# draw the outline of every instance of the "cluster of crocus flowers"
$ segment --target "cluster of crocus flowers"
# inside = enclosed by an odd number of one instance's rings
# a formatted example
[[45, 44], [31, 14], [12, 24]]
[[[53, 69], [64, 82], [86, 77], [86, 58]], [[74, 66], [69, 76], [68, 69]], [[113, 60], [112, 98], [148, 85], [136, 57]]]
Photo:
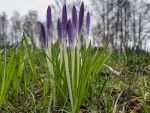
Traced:
[[[76, 8], [77, 7], [73, 6], [72, 11], [72, 19], [68, 19], [67, 16], [67, 10], [66, 5], [63, 6], [62, 15], [62, 19], [58, 18], [57, 25], [58, 37], [61, 44], [64, 44], [66, 40], [66, 39], [68, 36], [69, 46], [71, 49], [75, 46], [75, 39], [74, 37], [80, 38], [80, 37], [82, 33], [83, 26], [84, 20], [84, 5], [83, 1], [80, 7], [79, 14], [78, 16], [76, 9]], [[44, 46], [45, 47], [49, 46], [46, 44], [48, 44], [48, 40], [50, 41], [52, 39], [49, 39], [48, 38], [52, 31], [52, 17], [51, 8], [52, 7], [48, 6], [47, 11], [46, 23], [47, 27], [47, 32], [46, 32], [43, 24], [41, 24], [42, 37]], [[87, 35], [89, 35], [90, 23], [90, 14], [91, 13], [87, 12], [86, 19], [86, 31]]]
[[[65, 4], [63, 7], [62, 14], [62, 18], [58, 18], [57, 25], [58, 37], [59, 41], [59, 45], [60, 53], [58, 59], [59, 57], [60, 65], [60, 69], [61, 67], [64, 59], [65, 67], [65, 72], [66, 76], [65, 77], [67, 82], [68, 88], [68, 92], [70, 99], [71, 106], [72, 108], [76, 106], [76, 102], [75, 101], [77, 100], [76, 95], [78, 95], [74, 91], [75, 89], [76, 91], [79, 86], [79, 76], [80, 78], [79, 71], [80, 70], [79, 68], [81, 64], [80, 61], [81, 61], [80, 56], [80, 51], [79, 53], [80, 45], [80, 39], [82, 32], [84, 21], [84, 5], [83, 1], [80, 7], [79, 14], [78, 14], [75, 6], [73, 6], [72, 11], [72, 19], [68, 19], [67, 14], [67, 8]], [[54, 65], [51, 61], [53, 60], [52, 57], [51, 39], [50, 35], [52, 31], [52, 17], [51, 8], [52, 7], [48, 6], [47, 11], [47, 22], [46, 20], [47, 26], [47, 33], [46, 31], [43, 24], [41, 24], [42, 37], [44, 46], [46, 48], [47, 60], [49, 71], [55, 80]], [[53, 80], [51, 80], [51, 87], [53, 90], [53, 102], [56, 107], [57, 98], [56, 100], [56, 93], [55, 84]], [[90, 14], [91, 13], [87, 12], [86, 19], [86, 30], [87, 36], [89, 35], [90, 23]], [[69, 44], [69, 46], [71, 53], [71, 71], [70, 71], [68, 62], [69, 62], [67, 50], [67, 44]], [[76, 59], [75, 56], [75, 47], [77, 47], [76, 55]], [[75, 58], [77, 63], [75, 64]], [[77, 72], [75, 72], [75, 67], [76, 69]], [[61, 83], [62, 83], [63, 86], [63, 80]]]

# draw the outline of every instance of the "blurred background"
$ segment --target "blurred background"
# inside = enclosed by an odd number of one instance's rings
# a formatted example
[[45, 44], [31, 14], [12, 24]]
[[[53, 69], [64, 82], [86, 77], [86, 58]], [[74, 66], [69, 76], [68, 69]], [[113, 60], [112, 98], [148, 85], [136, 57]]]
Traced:
[[[150, 52], [150, 0], [83, 0], [85, 7], [85, 19], [87, 11], [89, 11], [91, 16], [91, 20], [90, 33], [89, 39], [91, 39], [93, 47], [102, 47], [109, 39], [110, 41], [109, 48], [110, 50], [114, 48], [121, 51], [128, 47], [133, 47], [145, 50]], [[72, 7], [75, 5], [79, 13], [79, 8], [82, 1], [80, 0], [22, 0], [0, 0], [0, 49], [6, 45], [7, 47], [11, 47], [17, 43], [21, 40], [24, 29], [29, 33], [36, 43], [40, 49], [42, 44], [41, 37], [41, 31], [40, 24], [41, 22], [45, 24], [46, 18], [46, 11], [49, 4], [52, 9], [53, 32], [52, 34], [55, 41], [57, 38], [57, 30], [56, 32], [57, 24], [57, 19], [61, 17], [62, 8], [65, 3], [67, 6], [68, 16], [71, 20]], [[86, 36], [85, 29], [83, 29], [81, 40], [83, 45]], [[85, 27], [85, 21], [84, 24]]]

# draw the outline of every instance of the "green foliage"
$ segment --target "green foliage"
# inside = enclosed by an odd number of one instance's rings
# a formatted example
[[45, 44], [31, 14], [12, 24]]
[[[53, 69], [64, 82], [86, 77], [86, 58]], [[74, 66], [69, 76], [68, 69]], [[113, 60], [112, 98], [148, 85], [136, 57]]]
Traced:
[[[56, 106], [63, 106], [66, 102], [71, 104], [67, 105], [69, 104], [66, 105], [71, 107], [70, 112], [74, 113], [78, 112], [83, 101], [84, 100], [90, 86], [93, 81], [94, 77], [96, 76], [103, 64], [105, 62], [109, 55], [106, 56], [106, 52], [108, 44], [107, 42], [106, 46], [100, 51], [97, 51], [93, 56], [91, 53], [91, 45], [89, 45], [88, 49], [81, 52], [80, 48], [76, 47], [72, 50], [68, 49], [64, 46], [65, 47], [59, 49], [59, 45], [58, 42], [53, 46], [50, 45], [52, 44], [49, 44], [47, 52], [46, 51], [47, 56], [47, 60], [50, 73], [51, 85], [52, 92], [51, 92], [53, 96], [53, 105]], [[69, 102], [67, 99], [69, 95]]]
[[[38, 50], [32, 38], [25, 32], [23, 35], [22, 40], [16, 45], [10, 49], [5, 49], [0, 51], [0, 112], [57, 112], [70, 112], [75, 113], [79, 111], [88, 112], [106, 112], [111, 113], [111, 111], [124, 112], [144, 112], [149, 113], [149, 104], [150, 100], [149, 87], [150, 83], [149, 68], [149, 53], [139, 50], [135, 50], [128, 48], [125, 53], [120, 53], [115, 51], [111, 52], [106, 52], [108, 44], [100, 50], [95, 51], [91, 52], [91, 44], [87, 49], [85, 48], [80, 49], [76, 47], [72, 51], [68, 48], [60, 48], [59, 42], [56, 42], [55, 45], [51, 45], [51, 52], [52, 56], [50, 57], [46, 50]], [[109, 65], [118, 70], [123, 68], [121, 76], [116, 76], [103, 66], [104, 62]], [[53, 74], [52, 72], [47, 64], [47, 62], [52, 63]], [[34, 49], [31, 49], [29, 45], [28, 40], [30, 40], [33, 44]], [[144, 71], [138, 72], [139, 68], [142, 68], [146, 70], [146, 74], [144, 74]], [[101, 74], [101, 72], [109, 73], [107, 76]], [[135, 73], [131, 73], [132, 69], [136, 69]]]
[[17, 61], [16, 63], [17, 59], [16, 61], [17, 58], [14, 50], [13, 49], [10, 53], [10, 57], [7, 63], [7, 49], [5, 48], [4, 52], [4, 56], [3, 58], [1, 54], [0, 57], [0, 107], [1, 107], [4, 100], [7, 92], [9, 88], [11, 82], [16, 70], [16, 65]]

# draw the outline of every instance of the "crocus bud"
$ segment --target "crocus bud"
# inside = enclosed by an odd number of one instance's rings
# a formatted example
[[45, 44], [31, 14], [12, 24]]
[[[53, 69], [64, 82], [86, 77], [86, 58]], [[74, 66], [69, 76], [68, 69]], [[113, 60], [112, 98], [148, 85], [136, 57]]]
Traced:
[[89, 36], [89, 34], [90, 22], [90, 13], [88, 11], [86, 19], [86, 31]]
[[57, 24], [58, 35], [60, 43], [62, 43], [62, 25], [60, 21], [60, 19], [58, 19]]
[[52, 27], [52, 19], [51, 8], [52, 7], [48, 6], [47, 11], [47, 21], [46, 19], [47, 23], [47, 33], [51, 33]]
[[63, 36], [66, 37], [67, 37], [67, 12], [66, 5], [64, 3], [62, 14], [62, 24]]
[[68, 24], [68, 33], [69, 45], [70, 49], [73, 49], [74, 47], [74, 40], [73, 29], [71, 21], [69, 19]]
[[41, 24], [41, 29], [42, 37], [44, 48], [48, 47], [47, 46], [47, 44], [46, 33], [45, 28], [43, 24]]
[[77, 7], [73, 6], [72, 13], [72, 22], [73, 30], [74, 36], [77, 32], [78, 25], [77, 20], [77, 15], [76, 8]]
[[79, 18], [79, 27], [78, 25], [79, 29], [78, 27], [78, 33], [81, 34], [82, 29], [83, 25], [84, 15], [84, 6], [83, 1], [80, 7]]

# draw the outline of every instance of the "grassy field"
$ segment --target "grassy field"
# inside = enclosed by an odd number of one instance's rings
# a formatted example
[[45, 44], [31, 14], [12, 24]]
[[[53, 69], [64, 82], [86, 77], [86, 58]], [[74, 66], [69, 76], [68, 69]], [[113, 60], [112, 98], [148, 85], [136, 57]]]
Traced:
[[[0, 113], [8, 113], [6, 112], [15, 113], [25, 113], [34, 112], [41, 113], [50, 112], [54, 113], [69, 112], [77, 112], [72, 110], [67, 85], [59, 86], [59, 76], [57, 79], [52, 77], [47, 65], [45, 50], [37, 49], [33, 42], [34, 50], [31, 50], [27, 42], [27, 37], [33, 41], [30, 37], [24, 35], [21, 42], [16, 45], [12, 48], [8, 49], [2, 49], [0, 52]], [[105, 63], [112, 68], [120, 73], [120, 75], [117, 75], [112, 71], [106, 67], [102, 64], [101, 69], [94, 75], [92, 80], [89, 76], [90, 81], [91, 82], [87, 81], [87, 88], [82, 100], [77, 111], [80, 113], [129, 113], [150, 113], [150, 53], [145, 52], [141, 50], [135, 50], [132, 48], [128, 48], [122, 53], [115, 50], [111, 53]], [[57, 87], [56, 90], [56, 98], [61, 98], [56, 101], [52, 94], [53, 90], [53, 87]], [[95, 51], [90, 51], [89, 53], [92, 57], [97, 52]], [[59, 72], [57, 73], [61, 74], [61, 70], [57, 69], [55, 73]], [[98, 51], [100, 56], [103, 50]], [[111, 52], [105, 52], [106, 56]], [[56, 84], [52, 87], [52, 81]], [[59, 56], [52, 56], [57, 58]], [[65, 70], [64, 75], [67, 74]], [[57, 104], [53, 103], [55, 100]], [[56, 45], [55, 48], [59, 48]], [[79, 99], [75, 96], [74, 98]], [[76, 92], [76, 88], [74, 91]]]

